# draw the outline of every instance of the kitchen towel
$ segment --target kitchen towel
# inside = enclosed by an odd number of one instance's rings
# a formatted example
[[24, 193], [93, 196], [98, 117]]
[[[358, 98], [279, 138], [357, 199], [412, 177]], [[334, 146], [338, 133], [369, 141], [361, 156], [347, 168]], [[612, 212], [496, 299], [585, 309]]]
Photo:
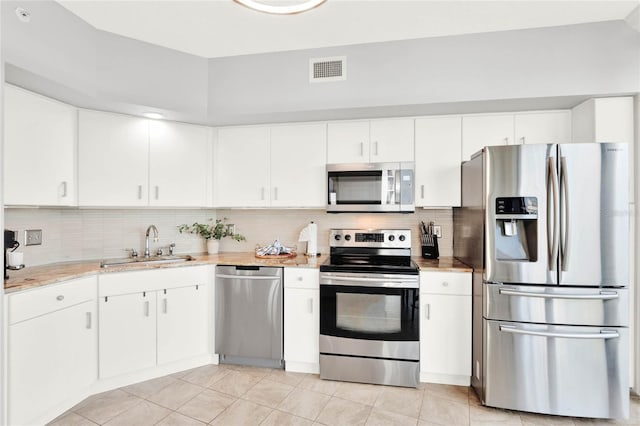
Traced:
[[317, 256], [317, 223], [311, 222], [300, 232], [299, 239], [300, 242], [305, 241], [307, 242], [307, 249], [306, 254], [309, 256]]

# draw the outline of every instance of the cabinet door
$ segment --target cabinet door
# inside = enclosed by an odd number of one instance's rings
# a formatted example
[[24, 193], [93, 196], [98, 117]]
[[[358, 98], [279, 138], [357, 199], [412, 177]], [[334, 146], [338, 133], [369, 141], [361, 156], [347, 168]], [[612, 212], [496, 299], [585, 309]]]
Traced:
[[463, 155], [462, 160], [466, 161], [470, 159], [472, 155], [486, 146], [505, 145], [509, 145], [514, 144], [514, 114], [481, 115], [464, 116], [462, 121], [463, 129], [463, 138], [462, 149]]
[[458, 116], [438, 117], [416, 119], [415, 126], [416, 137], [415, 142], [416, 206], [460, 206], [461, 172], [462, 118]]
[[76, 204], [75, 168], [77, 116], [76, 108], [9, 85], [5, 85], [4, 98], [4, 201], [5, 205], [27, 205], [68, 206]]
[[284, 358], [286, 362], [297, 362], [315, 364], [319, 364], [319, 290], [292, 288], [285, 288], [284, 293]]
[[312, 207], [325, 208], [326, 201], [326, 126], [322, 124], [309, 124], [271, 127], [271, 206], [278, 207]]
[[328, 123], [327, 128], [327, 163], [331, 164], [340, 163], [356, 163], [369, 162], [369, 150], [370, 134], [369, 121], [347, 121], [343, 122], [338, 122]]
[[218, 130], [218, 140], [215, 164], [216, 179], [215, 183], [216, 205], [220, 207], [263, 207], [269, 205], [269, 134], [269, 127], [247, 127], [245, 128], [224, 128]]
[[207, 309], [207, 292], [206, 285], [195, 285], [189, 287], [170, 289], [157, 292], [157, 359], [158, 365], [207, 353], [208, 348], [207, 335], [208, 314]]
[[471, 295], [445, 295], [420, 293], [421, 305], [420, 344], [421, 349], [420, 358], [420, 369], [422, 373], [471, 377]]
[[148, 120], [130, 116], [92, 111], [80, 110], [79, 118], [79, 206], [148, 206], [148, 150], [149, 146], [148, 129]]
[[189, 125], [164, 121], [150, 120], [149, 125], [149, 154], [150, 188], [149, 205], [154, 206], [177, 207], [204, 207], [207, 201], [206, 196], [210, 154], [209, 149], [209, 130], [205, 127]]
[[156, 292], [151, 292], [104, 297], [99, 298], [99, 357], [100, 363], [99, 368], [100, 378], [105, 378], [156, 366]]
[[97, 362], [96, 305], [95, 299], [74, 306], [11, 325], [8, 329], [7, 361], [8, 365], [8, 423], [14, 425], [34, 424], [36, 420], [65, 401], [88, 388], [97, 378]]
[[515, 114], [515, 140], [517, 144], [554, 143], [571, 143], [571, 113], [568, 111], [556, 111], [553, 112], [529, 113]]
[[390, 120], [372, 120], [370, 123], [370, 162], [400, 162], [404, 161], [409, 162], [414, 161], [414, 119], [392, 119]]

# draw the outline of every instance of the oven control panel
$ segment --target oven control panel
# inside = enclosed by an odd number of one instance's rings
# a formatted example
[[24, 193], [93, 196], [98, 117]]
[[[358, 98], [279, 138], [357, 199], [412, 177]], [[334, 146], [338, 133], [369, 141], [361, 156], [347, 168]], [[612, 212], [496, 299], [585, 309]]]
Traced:
[[370, 229], [365, 230], [359, 229], [330, 229], [330, 247], [365, 247], [388, 248], [411, 248], [411, 231], [407, 229], [390, 230]]

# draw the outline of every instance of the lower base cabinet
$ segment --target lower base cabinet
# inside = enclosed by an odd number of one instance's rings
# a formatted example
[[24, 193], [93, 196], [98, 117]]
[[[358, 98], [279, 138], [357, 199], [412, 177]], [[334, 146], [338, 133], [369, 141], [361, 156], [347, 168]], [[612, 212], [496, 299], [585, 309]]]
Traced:
[[96, 278], [92, 277], [68, 282], [39, 289], [8, 295], [9, 325], [7, 329], [7, 379], [8, 425], [26, 425], [37, 424], [43, 416], [48, 415], [69, 400], [87, 391], [97, 377]]
[[319, 273], [318, 269], [294, 268], [284, 268], [284, 351], [285, 367], [287, 371], [314, 373], [319, 373]]
[[441, 383], [466, 386], [470, 385], [471, 367], [471, 333], [472, 323], [471, 310], [472, 306], [471, 295], [471, 273], [437, 272], [421, 272], [420, 310], [421, 314], [420, 327], [420, 379], [424, 382]]

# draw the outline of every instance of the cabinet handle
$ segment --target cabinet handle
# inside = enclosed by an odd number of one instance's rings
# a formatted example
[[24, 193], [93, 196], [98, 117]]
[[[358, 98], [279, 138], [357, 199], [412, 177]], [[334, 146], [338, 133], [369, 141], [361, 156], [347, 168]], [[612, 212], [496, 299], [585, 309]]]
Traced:
[[276, 187], [274, 187], [274, 200], [277, 200], [278, 198], [278, 188]]
[[155, 199], [158, 200], [159, 198], [159, 186], [155, 186]]
[[164, 298], [163, 301], [163, 313], [166, 314], [167, 314], [168, 310], [168, 303], [167, 298]]
[[62, 197], [67, 197], [68, 193], [68, 188], [67, 181], [63, 181], [62, 183], [63, 189], [62, 193]]
[[521, 143], [524, 144], [525, 144], [525, 137], [521, 137]]
[[149, 301], [145, 301], [144, 306], [144, 315], [147, 317], [149, 317], [150, 314], [149, 309]]
[[449, 283], [445, 281], [443, 283], [442, 281], [442, 286], [447, 287], [449, 286]]
[[424, 199], [424, 184], [422, 184], [421, 187], [421, 198]]
[[374, 155], [378, 156], [378, 142], [376, 142], [378, 141], [374, 142]]
[[364, 154], [364, 144], [362, 141], [360, 144], [360, 156], [363, 156]]
[[425, 318], [428, 320], [430, 320], [430, 304], [427, 303], [426, 306], [425, 314]]
[[300, 277], [297, 277], [297, 281], [301, 281], [299, 282], [303, 281], [303, 277], [302, 276], [298, 276]]
[[142, 185], [138, 185], [138, 199], [142, 199]]
[[58, 295], [56, 298], [57, 301], [62, 301], [64, 300], [64, 296], [62, 295]]
[[87, 312], [86, 315], [86, 329], [91, 329], [92, 327], [92, 314], [91, 312]]
[[504, 140], [505, 144], [509, 144], [509, 137], [505, 137]]
[[261, 189], [261, 200], [264, 200], [265, 198], [265, 189], [263, 186]]
[[308, 300], [308, 312], [309, 314], [313, 314], [313, 300], [314, 299], [310, 298]]

